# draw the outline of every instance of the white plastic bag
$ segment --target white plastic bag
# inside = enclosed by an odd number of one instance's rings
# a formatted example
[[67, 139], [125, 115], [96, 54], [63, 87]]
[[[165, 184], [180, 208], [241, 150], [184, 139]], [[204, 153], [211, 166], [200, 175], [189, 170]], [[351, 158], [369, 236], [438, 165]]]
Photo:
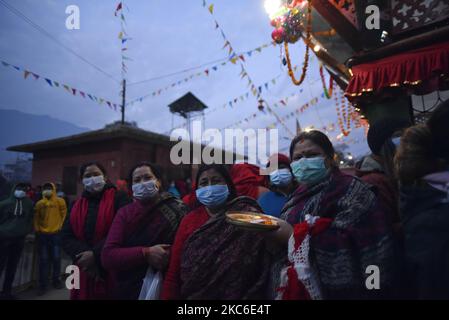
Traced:
[[162, 286], [163, 277], [160, 271], [155, 272], [150, 266], [148, 269], [145, 278], [143, 279], [143, 283], [140, 294], [138, 300], [158, 300], [160, 295], [160, 291]]

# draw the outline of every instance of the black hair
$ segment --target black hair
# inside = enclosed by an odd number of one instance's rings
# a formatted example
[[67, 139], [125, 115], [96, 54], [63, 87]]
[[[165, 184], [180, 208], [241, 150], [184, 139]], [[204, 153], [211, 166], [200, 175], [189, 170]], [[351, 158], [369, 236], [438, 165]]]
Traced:
[[90, 161], [92, 162], [88, 162], [81, 165], [79, 173], [80, 173], [80, 179], [82, 179], [87, 168], [94, 165], [98, 167], [105, 177], [106, 175], [107, 177], [107, 172], [103, 165], [100, 163], [96, 161]]
[[128, 181], [131, 188], [132, 184], [132, 180], [133, 182], [132, 176], [135, 170], [142, 167], [149, 167], [155, 176], [160, 182], [162, 185], [162, 176], [161, 171], [158, 165], [148, 162], [141, 162], [132, 167], [132, 168], [129, 172], [128, 179], [130, 180]]
[[216, 171], [224, 178], [226, 183], [228, 187], [229, 192], [228, 201], [233, 199], [237, 197], [237, 192], [234, 183], [228, 170], [226, 166], [222, 164], [202, 164], [199, 169], [196, 176], [195, 183], [196, 188], [198, 189], [198, 185], [199, 179], [202, 173], [204, 173], [204, 172], [212, 169]]
[[45, 183], [42, 187], [43, 190], [48, 189], [48, 188], [53, 189], [53, 185], [50, 183]]
[[291, 143], [289, 153], [290, 151], [290, 159], [293, 159], [293, 152], [296, 145], [299, 141], [309, 140], [322, 148], [328, 158], [333, 159], [335, 152], [332, 144], [327, 135], [317, 130], [312, 130], [307, 132], [302, 132], [293, 139]]

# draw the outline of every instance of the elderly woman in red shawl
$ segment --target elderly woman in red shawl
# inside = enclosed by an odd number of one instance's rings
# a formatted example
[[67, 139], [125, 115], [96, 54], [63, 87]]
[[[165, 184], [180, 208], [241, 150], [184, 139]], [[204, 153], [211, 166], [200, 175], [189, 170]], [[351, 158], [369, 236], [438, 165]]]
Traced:
[[259, 175], [260, 168], [255, 165], [247, 163], [239, 163], [233, 165], [230, 172], [231, 177], [236, 189], [238, 196], [247, 196], [257, 200], [263, 194], [270, 191], [266, 186], [267, 185], [265, 176]]
[[197, 207], [184, 217], [179, 228], [172, 248], [169, 268], [166, 275], [161, 295], [162, 299], [227, 299], [237, 300], [244, 299], [262, 299], [267, 298], [270, 263], [271, 259], [263, 234], [241, 229], [227, 222], [225, 214], [228, 210], [262, 212], [255, 199], [247, 197], [238, 197], [233, 183], [225, 165], [202, 165], [199, 170], [196, 179], [196, 196], [199, 203]]
[[[379, 202], [372, 188], [357, 178], [343, 174], [334, 163], [334, 149], [327, 136], [319, 131], [303, 132], [293, 140], [290, 147], [291, 167], [299, 186], [286, 203], [280, 216], [293, 227], [283, 224], [281, 229], [276, 232], [282, 234], [276, 238], [289, 248], [274, 269], [274, 277], [281, 277], [277, 284], [277, 299], [359, 299], [395, 297], [395, 289], [398, 269], [397, 250], [388, 217], [389, 213]], [[375, 270], [379, 271], [379, 282], [368, 278]]]
[[62, 230], [62, 248], [74, 261], [80, 268], [80, 288], [71, 290], [71, 300], [109, 299], [114, 284], [111, 275], [104, 269], [100, 258], [104, 243], [117, 210], [129, 203], [130, 201], [126, 193], [117, 190], [115, 186], [108, 182], [106, 170], [100, 163], [92, 162], [81, 165], [80, 174], [84, 189], [81, 197], [75, 201], [68, 219], [66, 219]]

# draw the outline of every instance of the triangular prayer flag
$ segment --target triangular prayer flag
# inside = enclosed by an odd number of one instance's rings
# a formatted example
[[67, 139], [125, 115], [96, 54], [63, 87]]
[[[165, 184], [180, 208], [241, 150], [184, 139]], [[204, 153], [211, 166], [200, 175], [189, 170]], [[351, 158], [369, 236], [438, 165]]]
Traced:
[[88, 97], [92, 100], [94, 100], [92, 96], [89, 94], [88, 93]]
[[245, 62], [244, 56], [242, 55], [240, 55], [239, 58], [243, 61]]
[[85, 98], [85, 93], [81, 91], [79, 92], [82, 97]]
[[214, 4], [211, 4], [208, 8], [208, 9], [211, 14], [213, 14], [214, 6]]
[[203, 7], [207, 6], [206, 5], [206, 1], [204, 0], [203, 1]]
[[273, 78], [272, 83], [275, 84], [276, 82], [275, 78], [274, 80]]
[[104, 99], [102, 98], [101, 99], [100, 97], [99, 102], [101, 105], [104, 101]]
[[260, 47], [258, 48], [254, 49], [259, 52], [261, 52], [262, 49]]
[[252, 51], [248, 51], [247, 53], [250, 58], [252, 54]]
[[45, 80], [50, 86], [54, 86], [52, 84], [52, 81], [49, 79], [45, 78]]
[[219, 28], [219, 25], [217, 21], [215, 21], [215, 25], [216, 23], [215, 28], [215, 29]]
[[262, 91], [262, 87], [260, 85], [258, 88], [259, 93], [263, 92]]
[[109, 107], [111, 107], [111, 103], [108, 101], [106, 102]]
[[124, 22], [125, 20], [125, 18], [123, 14], [121, 14], [121, 18]]
[[55, 81], [53, 81], [53, 83], [55, 87], [59, 87], [59, 83]]
[[78, 91], [76, 89], [72, 88], [72, 91], [73, 95], [76, 95], [76, 91]]
[[17, 70], [18, 71], [22, 70], [19, 68], [21, 67], [14, 66], [13, 64], [13, 68]]
[[204, 71], [207, 76], [209, 75], [209, 70], [207, 69]]
[[122, 44], [124, 44], [128, 39], [129, 38], [126, 38], [122, 39]]
[[32, 74], [36, 80], [39, 79], [40, 76], [34, 73], [32, 73]]
[[117, 7], [115, 11], [115, 16], [117, 16], [117, 12], [122, 9], [122, 2], [120, 2]]
[[30, 73], [29, 71], [25, 70], [24, 71], [24, 79], [28, 79], [27, 78]]
[[264, 85], [267, 90], [268, 90], [268, 83], [264, 83], [266, 84]]
[[222, 49], [223, 49], [229, 45], [230, 44], [229, 41], [226, 41]]
[[3, 61], [2, 60], [2, 64], [6, 67], [10, 66], [9, 65], [9, 64]]
[[120, 32], [118, 36], [119, 39], [122, 39], [123, 37], [123, 32]]
[[285, 106], [286, 106], [286, 104], [284, 100], [281, 100], [280, 103]]
[[65, 89], [69, 92], [71, 93], [71, 91], [69, 87], [70, 86], [68, 86], [64, 84], [63, 86], [64, 88]]
[[212, 67], [213, 70], [216, 71], [217, 71], [217, 66]]

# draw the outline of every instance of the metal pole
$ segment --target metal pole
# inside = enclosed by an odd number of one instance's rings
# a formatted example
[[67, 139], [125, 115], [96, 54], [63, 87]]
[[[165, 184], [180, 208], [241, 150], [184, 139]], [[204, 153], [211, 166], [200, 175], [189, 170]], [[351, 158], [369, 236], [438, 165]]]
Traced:
[[122, 99], [121, 114], [121, 124], [124, 125], [125, 123], [125, 110], [126, 92], [126, 79], [123, 79]]

